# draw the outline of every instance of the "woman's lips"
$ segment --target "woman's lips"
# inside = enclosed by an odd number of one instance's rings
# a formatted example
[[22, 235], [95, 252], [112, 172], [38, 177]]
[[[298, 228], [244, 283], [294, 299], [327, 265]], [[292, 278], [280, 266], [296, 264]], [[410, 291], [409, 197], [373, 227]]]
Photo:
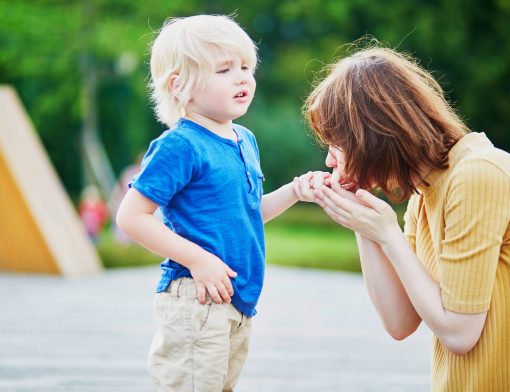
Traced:
[[352, 180], [348, 178], [342, 178], [340, 181], [342, 188], [351, 192], [356, 192], [359, 188], [359, 184], [355, 181]]
[[359, 185], [357, 182], [350, 178], [345, 176], [341, 176], [341, 175], [338, 171], [334, 170], [332, 173], [330, 180], [331, 184], [335, 182], [340, 184], [343, 189], [353, 192], [355, 192], [359, 189]]

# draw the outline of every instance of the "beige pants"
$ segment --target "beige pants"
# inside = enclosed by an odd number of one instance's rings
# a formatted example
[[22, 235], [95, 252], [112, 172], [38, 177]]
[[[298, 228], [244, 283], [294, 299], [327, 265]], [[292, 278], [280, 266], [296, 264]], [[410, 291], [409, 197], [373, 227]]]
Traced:
[[229, 304], [216, 304], [208, 297], [205, 305], [198, 302], [194, 281], [189, 278], [182, 278], [172, 282], [167, 291], [156, 294], [155, 302], [157, 329], [150, 348], [148, 370], [160, 392], [210, 392], [233, 391], [247, 355], [251, 328], [251, 320]]

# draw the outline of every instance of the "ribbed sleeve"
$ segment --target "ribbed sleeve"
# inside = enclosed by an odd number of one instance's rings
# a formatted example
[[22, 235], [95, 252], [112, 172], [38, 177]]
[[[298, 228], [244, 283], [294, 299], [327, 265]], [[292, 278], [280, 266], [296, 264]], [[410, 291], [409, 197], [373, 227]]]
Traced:
[[444, 307], [449, 310], [461, 313], [479, 313], [489, 309], [499, 257], [500, 250], [509, 219], [509, 211], [510, 182], [503, 172], [492, 163], [482, 159], [471, 159], [461, 162], [451, 173], [451, 179], [446, 194], [446, 202], [444, 210], [444, 226], [439, 266], [442, 298]]

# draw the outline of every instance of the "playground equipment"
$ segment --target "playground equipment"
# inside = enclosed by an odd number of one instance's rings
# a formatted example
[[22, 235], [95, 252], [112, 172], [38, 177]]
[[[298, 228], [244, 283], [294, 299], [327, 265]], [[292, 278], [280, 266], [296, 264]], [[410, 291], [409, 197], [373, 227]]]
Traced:
[[10, 86], [0, 86], [0, 270], [14, 272], [57, 274], [68, 276], [91, 274], [101, 271], [102, 267], [95, 248], [88, 238], [75, 209], [59, 179], [15, 91]]

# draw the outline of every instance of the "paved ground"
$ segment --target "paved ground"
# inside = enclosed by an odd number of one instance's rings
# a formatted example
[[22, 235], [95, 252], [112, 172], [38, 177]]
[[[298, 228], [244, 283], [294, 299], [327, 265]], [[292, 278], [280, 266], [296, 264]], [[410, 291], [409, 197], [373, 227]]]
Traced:
[[[76, 392], [155, 391], [145, 369], [146, 354], [154, 327], [152, 308], [152, 290], [159, 276], [158, 267], [109, 271], [94, 277], [71, 279], [0, 274], [0, 391]], [[237, 392], [310, 392], [357, 391], [392, 392], [428, 391], [429, 379], [430, 333], [423, 325], [415, 335], [402, 342], [393, 341], [385, 333], [370, 304], [360, 275], [269, 267], [265, 289], [254, 324], [251, 352], [237, 388]]]

